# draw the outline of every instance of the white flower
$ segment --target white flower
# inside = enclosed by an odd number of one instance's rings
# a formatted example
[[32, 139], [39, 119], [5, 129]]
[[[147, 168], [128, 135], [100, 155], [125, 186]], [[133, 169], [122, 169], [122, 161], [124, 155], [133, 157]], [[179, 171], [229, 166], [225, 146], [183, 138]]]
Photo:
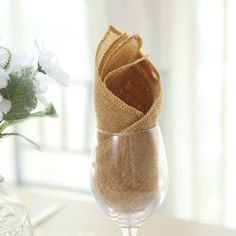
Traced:
[[39, 71], [36, 75], [36, 82], [37, 80], [36, 89], [36, 93], [45, 93], [48, 89], [48, 84], [47, 86], [48, 82], [47, 84], [48, 80], [47, 82], [48, 77], [44, 74], [40, 72]]
[[47, 108], [49, 104], [46, 98], [41, 94], [37, 94], [35, 95], [38, 100], [42, 103], [45, 108]]
[[8, 113], [10, 111], [11, 107], [11, 103], [10, 101], [5, 99], [0, 95], [0, 122], [2, 119], [4, 114]]
[[13, 49], [15, 50], [10, 50], [6, 47], [1, 47], [0, 45], [0, 67], [6, 70], [10, 73], [11, 71], [19, 69], [23, 67], [32, 65], [33, 63], [33, 58], [28, 57], [28, 56], [19, 50]]
[[69, 81], [69, 75], [63, 71], [63, 70], [60, 66], [59, 62], [55, 60], [55, 57], [53, 53], [49, 51], [48, 52], [42, 44], [41, 48], [36, 40], [35, 43], [35, 44], [37, 48], [39, 56], [38, 62], [39, 64], [39, 68], [40, 72], [46, 73], [48, 76], [54, 79], [59, 83], [64, 86], [67, 86]]
[[44, 96], [42, 95], [47, 91], [48, 87], [46, 83], [46, 78], [44, 78], [45, 75], [44, 74], [39, 72], [39, 73], [36, 74], [36, 79], [37, 83], [36, 86], [36, 96], [39, 101], [46, 107], [47, 107], [49, 103], [48, 102]]
[[34, 58], [30, 57], [21, 51], [16, 49], [15, 49], [11, 51], [12, 55], [12, 58], [10, 66], [10, 70], [16, 70], [26, 66], [31, 66], [33, 63], [33, 59]]
[[0, 67], [0, 89], [5, 88], [7, 85], [9, 77], [8, 73], [3, 69]]

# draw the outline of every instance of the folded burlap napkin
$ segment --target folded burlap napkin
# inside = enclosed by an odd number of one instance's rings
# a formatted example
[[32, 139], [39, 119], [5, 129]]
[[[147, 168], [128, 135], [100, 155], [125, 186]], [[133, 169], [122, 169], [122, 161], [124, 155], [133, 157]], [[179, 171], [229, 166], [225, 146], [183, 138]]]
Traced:
[[[95, 99], [95, 106], [98, 129], [109, 132], [127, 134], [146, 130], [156, 126], [162, 100], [162, 95], [161, 84], [159, 74], [147, 57], [140, 52], [142, 41], [139, 35], [130, 36], [125, 33], [118, 32], [114, 27], [110, 26], [104, 37], [97, 48], [96, 58]], [[144, 134], [136, 135], [135, 139], [123, 141], [119, 143], [117, 152], [119, 156], [115, 166], [111, 161], [114, 151], [114, 147], [108, 134], [98, 135], [98, 145], [96, 151], [96, 159], [94, 163], [95, 171], [93, 182], [95, 190], [104, 201], [113, 209], [117, 211], [127, 212], [134, 211], [145, 208], [151, 201], [155, 199], [158, 193], [158, 177], [156, 151], [153, 138], [150, 134]], [[110, 152], [113, 146], [113, 153]]]

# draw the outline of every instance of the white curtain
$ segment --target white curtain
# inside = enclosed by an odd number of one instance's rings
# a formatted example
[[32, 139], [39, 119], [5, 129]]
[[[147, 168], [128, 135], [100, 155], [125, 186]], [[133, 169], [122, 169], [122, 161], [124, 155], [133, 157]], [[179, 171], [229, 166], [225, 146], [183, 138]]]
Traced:
[[236, 127], [235, 122], [236, 114], [234, 101], [236, 97], [235, 92], [235, 79], [236, 73], [234, 69], [235, 60], [236, 40], [235, 18], [236, 4], [234, 0], [174, 0], [170, 1], [162, 0], [132, 0], [128, 1], [124, 0], [117, 1], [105, 0], [100, 2], [89, 0], [89, 11], [93, 50], [104, 32], [108, 24], [112, 24], [120, 30], [131, 33], [140, 33], [144, 40], [143, 52], [147, 53], [161, 72], [164, 91], [164, 100], [163, 109], [160, 121], [167, 151], [170, 173], [170, 186], [167, 199], [162, 207], [161, 212], [183, 218], [194, 219], [205, 222], [221, 224], [231, 227], [235, 227], [234, 220], [236, 216], [236, 186], [234, 181], [236, 177], [235, 169], [236, 163], [235, 157], [236, 151], [234, 145]]

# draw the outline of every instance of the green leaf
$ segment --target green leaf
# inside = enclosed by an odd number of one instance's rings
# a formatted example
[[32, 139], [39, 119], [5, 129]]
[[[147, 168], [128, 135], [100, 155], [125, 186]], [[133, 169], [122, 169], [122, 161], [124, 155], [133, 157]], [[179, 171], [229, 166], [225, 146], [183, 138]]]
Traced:
[[2, 131], [8, 127], [9, 125], [10, 124], [6, 121], [2, 123], [0, 123], [0, 134], [1, 136]]
[[32, 111], [36, 108], [37, 104], [37, 99], [35, 95], [36, 94], [35, 79], [36, 72], [35, 72], [34, 68], [30, 67], [25, 67], [21, 69], [13, 72], [9, 74], [10, 80], [9, 78], [8, 84], [6, 88], [0, 90], [1, 95], [6, 99], [10, 100], [12, 105], [11, 109], [8, 113], [4, 115], [3, 119], [7, 121], [13, 121], [26, 118], [26, 117], [30, 116], [31, 112]]
[[26, 118], [10, 121], [6, 121], [0, 124], [0, 135], [1, 137], [1, 132], [5, 130], [7, 127], [19, 124], [28, 120], [32, 118], [45, 117], [57, 117], [57, 113], [53, 105], [53, 104], [50, 103], [46, 109], [42, 111], [37, 111], [39, 112], [32, 113], [28, 116]]
[[47, 117], [45, 116], [53, 117], [57, 117], [57, 113], [52, 103], [50, 103], [46, 109], [42, 111], [36, 112], [31, 114], [30, 117]]

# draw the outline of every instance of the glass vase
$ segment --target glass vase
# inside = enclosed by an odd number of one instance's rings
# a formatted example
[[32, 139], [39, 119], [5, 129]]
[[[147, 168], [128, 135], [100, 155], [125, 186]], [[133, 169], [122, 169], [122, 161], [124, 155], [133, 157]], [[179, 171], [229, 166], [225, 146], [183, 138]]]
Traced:
[[2, 176], [0, 176], [0, 236], [32, 236], [34, 235], [26, 207], [24, 205], [19, 199], [13, 190], [4, 183], [4, 180]]

